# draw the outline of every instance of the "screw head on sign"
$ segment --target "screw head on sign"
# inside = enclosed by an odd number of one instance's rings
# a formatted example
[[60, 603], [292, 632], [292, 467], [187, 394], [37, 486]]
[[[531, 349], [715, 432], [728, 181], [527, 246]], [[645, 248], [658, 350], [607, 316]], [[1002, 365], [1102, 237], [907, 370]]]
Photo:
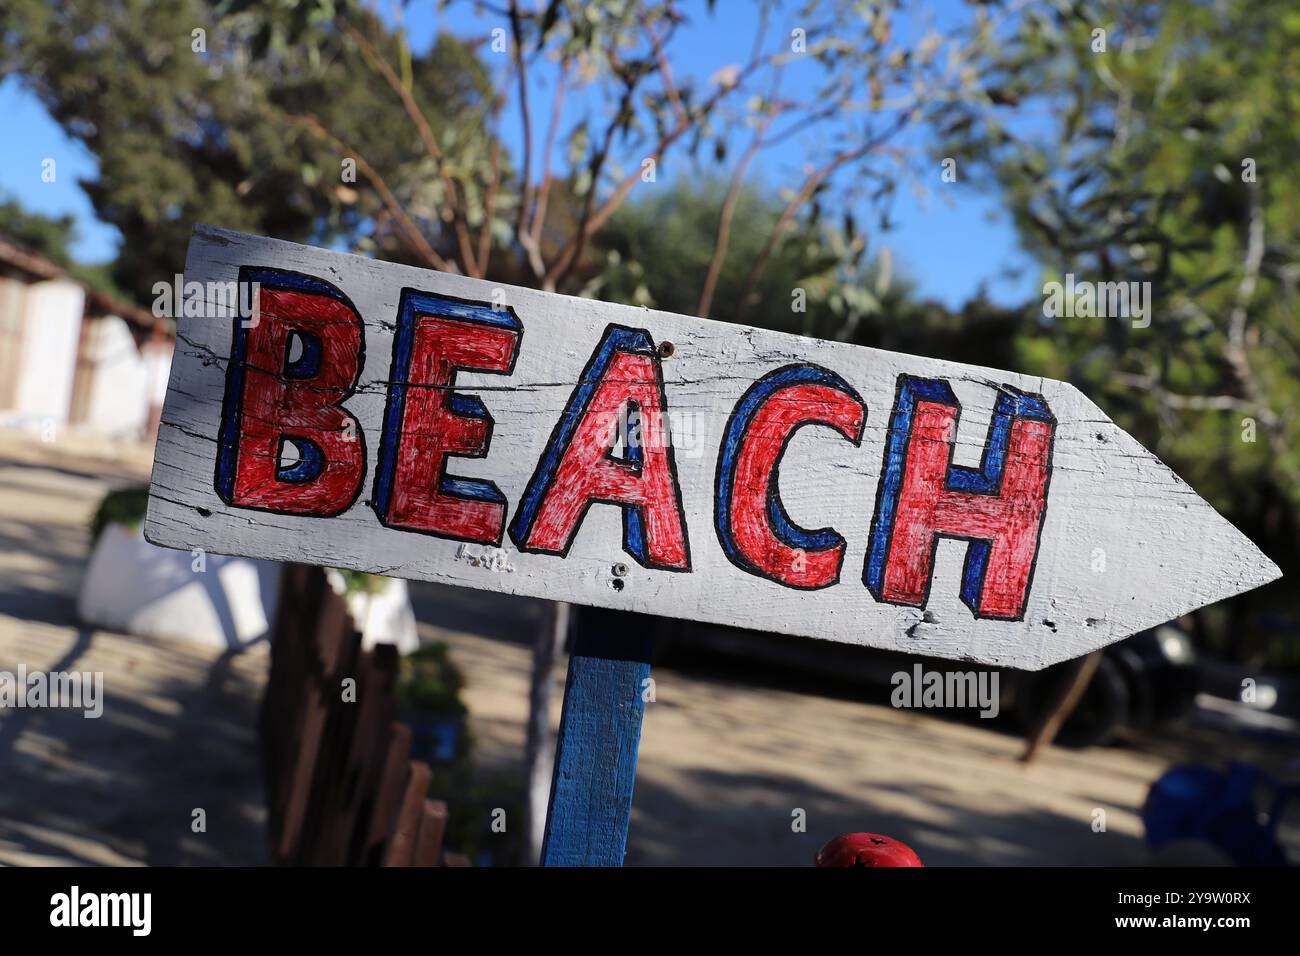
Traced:
[[627, 565], [623, 563], [618, 563], [613, 566], [612, 571], [615, 577], [625, 577], [629, 573], [629, 569]]
[[820, 867], [920, 867], [925, 866], [915, 852], [907, 845], [892, 838], [872, 833], [845, 833], [824, 844], [815, 857], [815, 866]]
[[675, 352], [675, 347], [673, 343], [669, 341], [664, 341], [659, 344], [658, 350], [661, 358], [669, 358], [673, 356]]

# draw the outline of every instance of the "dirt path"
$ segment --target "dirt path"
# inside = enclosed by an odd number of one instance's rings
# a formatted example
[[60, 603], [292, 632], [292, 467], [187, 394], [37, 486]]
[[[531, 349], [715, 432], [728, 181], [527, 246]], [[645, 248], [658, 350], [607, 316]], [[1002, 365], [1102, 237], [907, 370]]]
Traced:
[[[1260, 758], [1239, 739], [1192, 732], [1141, 747], [1047, 751], [1031, 769], [1016, 761], [1023, 741], [999, 729], [794, 689], [789, 680], [741, 680], [659, 667], [645, 721], [628, 855], [629, 864], [807, 865], [823, 841], [851, 829], [882, 832], [909, 842], [928, 864], [1125, 865], [1146, 862], [1139, 809], [1150, 782], [1179, 759]], [[102, 449], [47, 446], [0, 432], [0, 669], [102, 671], [106, 701], [101, 719], [66, 710], [0, 710], [0, 864], [263, 863], [265, 818], [256, 755], [255, 714], [268, 665], [264, 647], [234, 657], [197, 646], [146, 641], [78, 627], [73, 606], [85, 559], [88, 517], [106, 487], [147, 477], [146, 456], [105, 457]], [[524, 641], [547, 615], [543, 602], [417, 584], [414, 589], [426, 639], [446, 639], [468, 675], [467, 699], [482, 772], [521, 781], [530, 653]], [[192, 832], [194, 810], [206, 811], [206, 833]], [[1105, 830], [1094, 830], [1099, 810], [1105, 813]]]
[[[1006, 733], [862, 702], [692, 675], [656, 667], [656, 702], [647, 705], [628, 852], [629, 865], [807, 865], [820, 844], [845, 830], [879, 831], [909, 842], [930, 865], [1126, 865], [1146, 862], [1139, 810], [1149, 784], [1169, 765], [1166, 760], [1130, 749], [1050, 750], [1028, 770], [1016, 760], [1024, 742]], [[468, 632], [481, 629], [467, 610], [473, 599], [439, 589], [435, 596], [453, 601], [456, 630], [423, 625], [423, 637], [448, 640], [469, 681], [466, 693], [481, 766], [490, 773], [521, 773], [530, 655], [525, 645]], [[536, 602], [493, 596], [492, 607], [502, 632], [525, 633], [541, 617]], [[1105, 832], [1093, 832], [1096, 810], [1105, 810]], [[793, 829], [797, 810], [805, 811], [806, 832]]]
[[[265, 648], [232, 657], [195, 645], [153, 642], [80, 627], [75, 616], [75, 599], [86, 557], [88, 520], [101, 495], [113, 485], [147, 478], [147, 456], [140, 452], [106, 457], [104, 447], [61, 441], [47, 447], [23, 435], [0, 433], [0, 670], [100, 672], [103, 676], [103, 714], [94, 720], [73, 709], [3, 709], [0, 718], [0, 864], [247, 864], [265, 861], [263, 812], [253, 724], [266, 670]], [[194, 832], [195, 810], [204, 810], [206, 832]]]

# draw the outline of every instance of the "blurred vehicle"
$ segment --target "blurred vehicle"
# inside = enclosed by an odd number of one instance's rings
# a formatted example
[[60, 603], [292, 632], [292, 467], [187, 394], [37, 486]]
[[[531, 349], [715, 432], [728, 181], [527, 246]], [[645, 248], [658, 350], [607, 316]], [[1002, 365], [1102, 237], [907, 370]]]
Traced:
[[[1083, 697], [1058, 734], [1055, 742], [1067, 746], [1086, 746], [1110, 743], [1122, 728], [1150, 729], [1171, 724], [1188, 714], [1193, 708], [1198, 684], [1195, 652], [1189, 635], [1174, 625], [1165, 624], [1108, 646]], [[1036, 728], [1061, 696], [1073, 670], [1070, 661], [1038, 672], [1003, 672], [1012, 678], [1015, 711], [1026, 731]]]
[[[1072, 672], [1072, 661], [1035, 672], [991, 668], [826, 641], [660, 617], [574, 606], [570, 626], [650, 633], [655, 639], [655, 663], [686, 670], [724, 661], [728, 673], [737, 673], [738, 658], [749, 668], [779, 669], [782, 681], [820, 680], [812, 690], [848, 685], [890, 688], [894, 675], [921, 663], [926, 670], [998, 671], [1001, 711], [1013, 713], [1023, 729], [1032, 732], [1059, 698]], [[1094, 678], [1070, 718], [1063, 725], [1055, 740], [1064, 746], [1079, 747], [1108, 744], [1123, 729], [1150, 729], [1173, 723], [1193, 710], [1198, 681], [1196, 654], [1188, 633], [1169, 623], [1135, 635], [1106, 648]]]

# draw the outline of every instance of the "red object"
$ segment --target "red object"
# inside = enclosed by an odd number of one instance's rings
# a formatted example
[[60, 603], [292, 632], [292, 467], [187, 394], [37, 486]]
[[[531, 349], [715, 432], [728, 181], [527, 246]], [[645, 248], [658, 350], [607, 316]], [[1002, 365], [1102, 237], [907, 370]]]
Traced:
[[[228, 379], [216, 485], [223, 498], [234, 506], [326, 517], [343, 513], [355, 501], [365, 474], [365, 448], [358, 422], [340, 403], [353, 394], [360, 368], [363, 337], [362, 321], [351, 305], [325, 292], [268, 287], [265, 283], [260, 290], [258, 320], [239, 328]], [[294, 444], [300, 457], [295, 465], [280, 464], [285, 445]], [[302, 340], [302, 358], [291, 362], [289, 357], [294, 336]]]
[[[617, 504], [636, 513], [630, 525], [625, 521], [624, 547], [645, 567], [675, 571], [691, 571], [680, 492], [668, 437], [662, 372], [656, 355], [621, 349], [608, 332], [597, 353], [599, 358], [607, 353], [607, 366], [593, 381], [594, 388], [584, 407], [569, 406], [564, 418], [576, 420], [571, 440], [565, 442], [558, 427], [542, 458], [558, 460], [553, 477], [546, 486], [535, 514], [530, 516], [522, 532], [512, 529], [512, 536], [521, 551], [566, 555], [591, 503]], [[633, 407], [637, 413], [636, 434], [630, 437], [627, 458], [615, 457], [612, 452], [617, 427]], [[585, 388], [593, 373], [583, 374]]]
[[937, 536], [988, 542], [987, 573], [981, 571], [973, 608], [983, 618], [1019, 619], [1023, 612], [1036, 555], [1047, 494], [1054, 426], [1048, 422], [1021, 417], [1011, 419], [1004, 471], [997, 494], [959, 490], [948, 487], [953, 440], [959, 408], [933, 401], [920, 401], [908, 445], [894, 532], [884, 577], [883, 601], [920, 607], [926, 602], [931, 578]]
[[384, 465], [390, 470], [391, 487], [379, 516], [389, 526], [446, 538], [497, 546], [501, 543], [507, 508], [504, 496], [493, 483], [448, 475], [449, 457], [484, 458], [488, 452], [494, 421], [480, 399], [453, 391], [457, 371], [508, 373], [513, 367], [520, 339], [520, 330], [452, 316], [419, 314], [400, 334], [410, 339], [405, 368], [394, 369], [392, 376], [405, 384], [400, 410], [385, 427], [394, 426], [394, 433], [385, 435]]
[[[858, 398], [827, 384], [795, 383], [769, 394], [752, 413], [735, 451], [731, 510], [727, 516], [729, 527], [720, 530], [732, 542], [742, 568], [792, 588], [811, 590], [830, 586], [838, 582], [846, 545], [842, 538], [829, 529], [810, 533], [790, 528], [785, 537], [773, 525], [774, 514], [788, 529], [790, 522], [777, 496], [776, 470], [794, 432], [806, 425], [830, 426], [855, 443], [860, 442], [867, 410]], [[816, 549], [798, 547], [790, 537], [795, 534], [804, 539], [822, 538], [827, 540]]]
[[819, 867], [923, 867], [923, 863], [912, 849], [900, 841], [874, 833], [847, 833], [834, 838], [822, 847], [815, 857], [815, 865]]

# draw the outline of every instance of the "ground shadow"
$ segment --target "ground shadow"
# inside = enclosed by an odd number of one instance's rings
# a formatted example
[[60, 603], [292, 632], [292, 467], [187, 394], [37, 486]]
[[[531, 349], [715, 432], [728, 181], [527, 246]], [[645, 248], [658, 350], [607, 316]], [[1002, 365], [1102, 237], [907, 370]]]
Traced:
[[[9, 710], [0, 721], [0, 852], [11, 859], [35, 862], [37, 858], [85, 864], [130, 860], [156, 865], [246, 865], [266, 862], [265, 815], [256, 737], [256, 716], [262, 685], [243, 668], [234, 667], [235, 654], [226, 653], [217, 658], [178, 654], [171, 671], [142, 694], [113, 690], [133, 664], [127, 655], [113, 655], [123, 669], [103, 672], [103, 714], [95, 720], [72, 708]], [[82, 630], [75, 647], [50, 670], [75, 671], [95, 636]]]

